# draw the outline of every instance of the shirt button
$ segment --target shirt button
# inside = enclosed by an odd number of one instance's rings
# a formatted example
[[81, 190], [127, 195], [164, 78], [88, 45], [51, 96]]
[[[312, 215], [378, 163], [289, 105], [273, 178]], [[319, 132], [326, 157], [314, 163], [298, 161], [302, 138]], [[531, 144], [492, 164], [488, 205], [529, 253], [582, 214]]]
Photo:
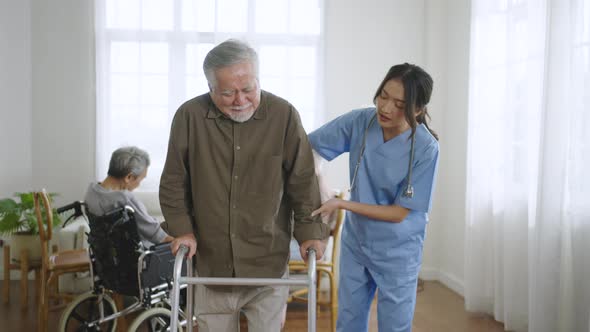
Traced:
[[240, 146], [236, 146], [236, 150], [240, 150], [241, 149]]
[[236, 205], [231, 206], [235, 209], [236, 207]]
[[235, 238], [235, 234], [233, 232], [231, 235], [232, 238]]
[[238, 177], [237, 174], [236, 176], [235, 174], [234, 179], [236, 179], [237, 181]]

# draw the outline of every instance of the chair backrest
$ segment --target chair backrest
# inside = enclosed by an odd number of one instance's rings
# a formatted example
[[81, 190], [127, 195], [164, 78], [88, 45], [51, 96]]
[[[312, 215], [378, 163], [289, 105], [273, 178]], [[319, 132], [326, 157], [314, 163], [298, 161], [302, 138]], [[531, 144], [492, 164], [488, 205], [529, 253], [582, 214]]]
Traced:
[[[41, 255], [42, 265], [44, 269], [47, 269], [49, 262], [49, 242], [52, 238], [52, 234], [53, 216], [52, 209], [47, 192], [44, 189], [40, 192], [33, 192], [33, 197], [35, 213], [37, 221], [38, 228], [41, 244]], [[43, 205], [43, 210], [41, 207], [41, 201]], [[44, 218], [46, 218], [46, 222], [44, 222]]]
[[[338, 254], [341, 234], [342, 232], [342, 228], [345, 217], [345, 210], [341, 209], [337, 210], [336, 220], [335, 224], [331, 231], [331, 236], [333, 237], [333, 241], [332, 256], [330, 261], [334, 264], [336, 260]], [[344, 193], [339, 191], [335, 196], [335, 198], [343, 199]]]
[[90, 226], [90, 232], [88, 236], [88, 242], [90, 250], [93, 271], [94, 275], [99, 277], [99, 281], [106, 288], [121, 294], [135, 296], [139, 295], [137, 266], [142, 246], [138, 233], [132, 207], [124, 206], [101, 216], [96, 216], [86, 210]]

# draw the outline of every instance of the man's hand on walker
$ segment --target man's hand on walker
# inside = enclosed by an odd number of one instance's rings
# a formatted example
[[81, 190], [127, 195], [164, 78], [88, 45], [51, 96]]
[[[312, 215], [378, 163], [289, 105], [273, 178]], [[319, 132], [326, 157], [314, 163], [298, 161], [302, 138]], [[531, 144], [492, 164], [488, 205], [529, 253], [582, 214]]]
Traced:
[[321, 259], [323, 256], [324, 252], [326, 248], [326, 244], [324, 241], [320, 240], [308, 240], [304, 242], [303, 242], [300, 247], [300, 252], [301, 256], [306, 263], [307, 263], [308, 257], [307, 249], [311, 248], [315, 249], [316, 255], [316, 261]]
[[195, 255], [197, 247], [197, 242], [195, 237], [193, 233], [189, 233], [177, 237], [173, 240], [171, 244], [171, 248], [173, 255], [177, 255], [176, 254], [181, 245], [184, 245], [189, 248], [189, 252], [188, 252], [187, 256], [189, 259], [193, 257]]

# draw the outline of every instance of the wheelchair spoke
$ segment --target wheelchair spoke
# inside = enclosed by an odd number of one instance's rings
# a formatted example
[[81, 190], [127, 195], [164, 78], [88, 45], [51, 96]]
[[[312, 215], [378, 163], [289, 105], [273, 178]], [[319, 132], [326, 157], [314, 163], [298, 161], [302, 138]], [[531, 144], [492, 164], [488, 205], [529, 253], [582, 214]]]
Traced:
[[162, 332], [170, 330], [170, 310], [163, 308], [153, 308], [144, 312], [135, 319], [131, 326], [129, 330], [132, 332], [140, 331], [143, 332]]
[[60, 332], [64, 332], [77, 331], [81, 332], [94, 331], [106, 331], [110, 332], [114, 330], [115, 322], [114, 320], [108, 321], [95, 326], [89, 327], [89, 324], [96, 321], [101, 318], [99, 309], [102, 305], [104, 308], [104, 313], [105, 317], [113, 314], [116, 312], [116, 308], [103, 298], [102, 303], [98, 303], [98, 295], [90, 294], [75, 299], [64, 311], [60, 323]]

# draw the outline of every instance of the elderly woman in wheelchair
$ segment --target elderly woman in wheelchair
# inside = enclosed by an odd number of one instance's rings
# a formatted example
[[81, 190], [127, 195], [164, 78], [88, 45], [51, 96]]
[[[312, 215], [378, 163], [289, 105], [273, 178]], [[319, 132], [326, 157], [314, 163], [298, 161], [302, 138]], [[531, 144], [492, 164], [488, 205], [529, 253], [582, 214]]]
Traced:
[[132, 207], [135, 211], [135, 219], [137, 224], [139, 236], [147, 248], [152, 244], [164, 242], [169, 242], [173, 240], [160, 226], [160, 222], [148, 214], [147, 210], [144, 204], [136, 198], [132, 191], [137, 188], [146, 176], [150, 162], [148, 153], [136, 147], [131, 146], [119, 148], [112, 153], [107, 176], [102, 182], [92, 183], [89, 186], [84, 200], [90, 213], [97, 215], [102, 215], [116, 208], [122, 207], [126, 205]]
[[[129, 326], [129, 331], [165, 331], [169, 326], [170, 318], [169, 292], [171, 287], [174, 259], [168, 242], [173, 239], [161, 229], [156, 221], [147, 214], [145, 206], [134, 197], [131, 193], [145, 177], [149, 163], [149, 158], [145, 152], [134, 147], [117, 149], [113, 154], [109, 169], [109, 175], [103, 182], [90, 185], [84, 203], [76, 202], [66, 207], [80, 213], [84, 205], [90, 228], [88, 236], [89, 252], [91, 260], [91, 276], [93, 283], [93, 290], [77, 297], [63, 310], [59, 325], [59, 331], [115, 331], [117, 318], [136, 312], [142, 311]], [[123, 295], [133, 298], [133, 303], [118, 311], [113, 298], [114, 293]], [[182, 325], [186, 325], [186, 316], [181, 311], [179, 319]]]

